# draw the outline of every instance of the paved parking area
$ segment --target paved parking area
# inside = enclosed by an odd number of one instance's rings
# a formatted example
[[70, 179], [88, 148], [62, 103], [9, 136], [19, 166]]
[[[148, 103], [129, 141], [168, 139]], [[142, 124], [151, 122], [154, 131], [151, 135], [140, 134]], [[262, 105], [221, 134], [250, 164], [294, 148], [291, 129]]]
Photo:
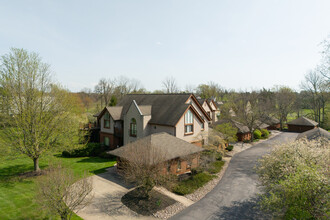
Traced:
[[124, 205], [123, 205], [121, 201], [121, 197], [127, 193], [131, 189], [133, 189], [133, 187], [125, 183], [123, 179], [116, 173], [116, 167], [111, 167], [104, 173], [97, 175], [91, 176], [93, 183], [93, 199], [91, 203], [83, 209], [76, 213], [81, 217], [86, 220], [129, 220], [156, 219], [152, 217], [147, 217], [139, 215], [132, 211]]

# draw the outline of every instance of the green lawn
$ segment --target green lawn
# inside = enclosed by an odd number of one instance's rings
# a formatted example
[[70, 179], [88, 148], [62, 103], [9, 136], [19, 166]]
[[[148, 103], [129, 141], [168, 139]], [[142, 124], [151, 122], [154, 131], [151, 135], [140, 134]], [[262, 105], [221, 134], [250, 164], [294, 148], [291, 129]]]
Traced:
[[[9, 219], [60, 219], [53, 216], [48, 216], [41, 210], [37, 206], [35, 202], [35, 178], [32, 177], [28, 178], [20, 178], [17, 174], [33, 170], [33, 161], [25, 156], [20, 156], [16, 157], [10, 156], [0, 156], [0, 220]], [[70, 158], [62, 158], [58, 156], [49, 155], [40, 159], [40, 167], [45, 168], [48, 164], [49, 161], [61, 161], [62, 165], [70, 168], [77, 174], [82, 174], [87, 170], [88, 175], [92, 175], [105, 172], [105, 169], [114, 165], [116, 161], [94, 157]], [[82, 219], [77, 216], [74, 216], [73, 219]]]

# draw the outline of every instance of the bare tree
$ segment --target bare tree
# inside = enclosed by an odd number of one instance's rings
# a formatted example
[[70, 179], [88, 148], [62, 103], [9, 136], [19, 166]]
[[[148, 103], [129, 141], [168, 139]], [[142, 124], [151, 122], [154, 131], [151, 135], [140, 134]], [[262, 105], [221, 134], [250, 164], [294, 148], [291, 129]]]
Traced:
[[127, 94], [134, 93], [144, 93], [145, 91], [140, 81], [135, 79], [130, 79], [126, 77], [122, 76], [120, 76], [120, 77], [116, 79], [116, 82], [115, 95], [118, 100], [121, 100], [122, 97]]
[[168, 172], [166, 170], [167, 164], [166, 157], [166, 153], [156, 148], [150, 146], [148, 142], [140, 141], [132, 142], [130, 150], [125, 152], [125, 158], [129, 158], [128, 160], [121, 158], [121, 166], [122, 170], [121, 172], [125, 179], [129, 182], [135, 183], [139, 188], [142, 197], [149, 198], [149, 194], [152, 189], [155, 185], [161, 185], [166, 183], [169, 176]]
[[42, 62], [38, 54], [34, 53], [28, 53], [26, 50], [13, 48], [10, 53], [1, 57], [2, 64], [0, 71], [0, 86], [2, 89], [2, 96], [6, 101], [1, 104], [6, 104], [5, 111], [3, 115], [4, 119], [0, 123], [3, 128], [1, 139], [9, 145], [31, 158], [34, 162], [34, 170], [39, 172], [39, 158], [45, 151], [68, 147], [78, 143], [79, 139], [79, 122], [74, 111], [74, 105], [70, 93], [54, 83], [51, 78], [50, 67], [48, 64]]
[[238, 93], [232, 97], [232, 101], [231, 99], [230, 102], [231, 109], [235, 114], [234, 118], [243, 124], [248, 127], [251, 133], [252, 140], [253, 142], [253, 134], [254, 130], [258, 128], [269, 115], [271, 109], [270, 105], [264, 104], [268, 102], [260, 102], [260, 93], [254, 91], [251, 92], [244, 92]]
[[276, 104], [274, 110], [275, 110], [275, 114], [280, 121], [281, 130], [283, 127], [284, 122], [287, 122], [287, 117], [289, 113], [293, 112], [295, 101], [296, 96], [295, 95], [293, 91], [288, 87], [282, 86], [278, 86], [274, 88]]
[[330, 79], [330, 34], [327, 39], [325, 39], [322, 43], [323, 47], [322, 56], [321, 64], [318, 67], [318, 69], [321, 74], [325, 79], [327, 82], [327, 83], [329, 87]]
[[175, 93], [179, 92], [179, 87], [178, 89], [177, 83], [175, 79], [176, 78], [170, 77], [168, 77], [162, 81], [162, 84], [166, 91], [166, 93]]
[[113, 94], [115, 87], [115, 82], [114, 80], [102, 78], [103, 79], [100, 79], [98, 84], [95, 86], [94, 91], [98, 94], [99, 94], [100, 99], [101, 103], [101, 106], [108, 105], [112, 94]]
[[329, 90], [329, 88], [328, 84], [323, 78], [321, 74], [315, 70], [316, 71], [311, 71], [305, 75], [305, 81], [301, 83], [301, 88], [306, 91], [309, 96], [309, 100], [312, 106], [312, 109], [315, 122], [316, 120], [319, 124], [323, 124], [326, 104], [329, 98], [328, 96]]
[[55, 166], [51, 166], [46, 175], [38, 177], [37, 182], [37, 190], [36, 199], [40, 206], [49, 212], [60, 216], [62, 220], [71, 219], [73, 211], [77, 212], [89, 204], [93, 197], [91, 193], [93, 184], [91, 178], [86, 178], [86, 173], [81, 179], [70, 170], [66, 168], [63, 168], [60, 164]]

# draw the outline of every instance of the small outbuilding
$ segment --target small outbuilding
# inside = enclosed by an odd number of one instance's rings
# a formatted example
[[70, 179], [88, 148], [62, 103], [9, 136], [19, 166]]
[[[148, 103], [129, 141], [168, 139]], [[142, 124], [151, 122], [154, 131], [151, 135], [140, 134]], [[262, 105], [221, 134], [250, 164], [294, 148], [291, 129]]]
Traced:
[[317, 128], [318, 124], [318, 123], [314, 121], [303, 116], [292, 121], [287, 123], [288, 127], [288, 131], [293, 132], [299, 132], [299, 133], [314, 129], [315, 128]]
[[262, 121], [267, 124], [268, 124], [268, 125], [267, 129], [270, 130], [279, 130], [280, 128], [280, 120], [277, 119], [277, 118], [270, 116], [267, 117]]
[[156, 164], [160, 163], [164, 164], [163, 173], [169, 173], [178, 175], [191, 172], [191, 169], [199, 166], [199, 162], [200, 154], [204, 149], [167, 133], [163, 132], [147, 136], [136, 141], [127, 144], [115, 150], [107, 152], [112, 155], [117, 156], [117, 168], [122, 169], [125, 163], [139, 159], [144, 161], [147, 164]]
[[237, 121], [230, 119], [222, 119], [218, 121], [211, 125], [211, 127], [215, 128], [218, 125], [226, 123], [230, 123], [233, 127], [237, 128], [237, 134], [236, 134], [238, 141], [247, 141], [251, 140], [251, 133], [249, 128], [241, 123]]
[[330, 140], [330, 132], [327, 131], [321, 128], [314, 128], [314, 129], [304, 132], [298, 135], [299, 136], [295, 139], [297, 140], [305, 138], [308, 140], [313, 140], [321, 138], [324, 138]]

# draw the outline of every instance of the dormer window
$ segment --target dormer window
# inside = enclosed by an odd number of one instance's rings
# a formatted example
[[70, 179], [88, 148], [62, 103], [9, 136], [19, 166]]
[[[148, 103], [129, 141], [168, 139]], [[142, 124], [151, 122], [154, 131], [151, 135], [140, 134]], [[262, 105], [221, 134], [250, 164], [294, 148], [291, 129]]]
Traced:
[[193, 134], [193, 114], [190, 109], [189, 109], [185, 115], [184, 119], [185, 124], [184, 128], [185, 126], [185, 133], [186, 135], [191, 134]]
[[107, 111], [104, 116], [104, 128], [110, 128], [110, 115]]
[[130, 136], [132, 137], [136, 137], [137, 135], [137, 130], [136, 119], [134, 118], [131, 119], [130, 128]]

